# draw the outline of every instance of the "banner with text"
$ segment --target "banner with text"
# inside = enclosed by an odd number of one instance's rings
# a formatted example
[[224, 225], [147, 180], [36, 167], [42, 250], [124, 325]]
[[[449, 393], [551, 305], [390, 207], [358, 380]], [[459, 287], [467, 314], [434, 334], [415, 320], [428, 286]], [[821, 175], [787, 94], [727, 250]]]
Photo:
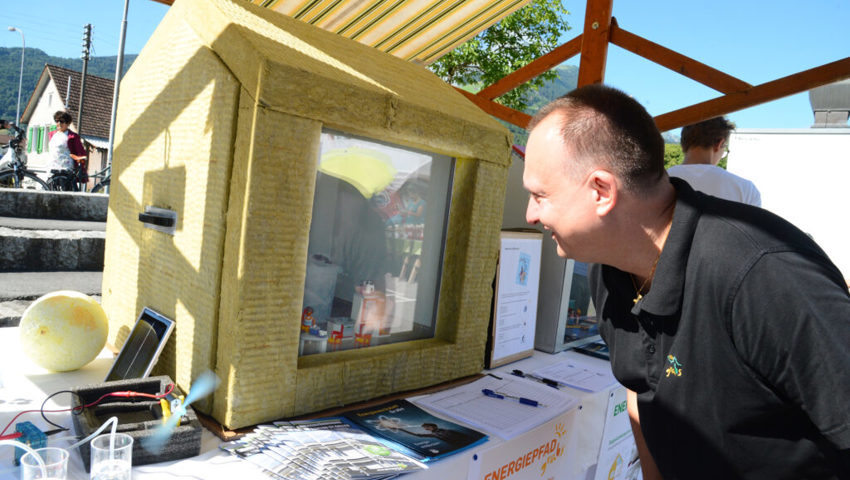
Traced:
[[478, 453], [473, 457], [468, 476], [468, 480], [559, 480], [573, 478], [579, 472], [572, 472], [576, 463], [571, 461], [574, 443], [577, 436], [573, 429], [574, 419], [579, 409], [573, 408], [566, 412], [522, 435]]
[[609, 392], [608, 407], [594, 480], [638, 480], [642, 478], [638, 456], [627, 409], [626, 390], [623, 386]]

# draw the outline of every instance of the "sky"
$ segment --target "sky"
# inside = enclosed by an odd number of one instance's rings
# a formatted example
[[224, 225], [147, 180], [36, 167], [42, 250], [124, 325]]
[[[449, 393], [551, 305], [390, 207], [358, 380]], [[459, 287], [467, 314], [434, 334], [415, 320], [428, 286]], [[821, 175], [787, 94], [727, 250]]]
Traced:
[[[613, 13], [621, 28], [690, 57], [751, 84], [756, 85], [850, 56], [850, 0], [772, 1], [732, 0], [613, 0]], [[5, 1], [0, 13], [0, 47], [21, 47], [21, 35], [4, 27], [11, 25], [23, 30], [28, 48], [36, 47], [53, 56], [80, 58], [83, 26], [93, 24], [93, 56], [117, 55], [124, 4], [123, 0], [76, 0], [72, 2], [51, 0]], [[605, 81], [637, 98], [653, 116], [719, 96], [717, 92], [611, 44], [609, 50]], [[730, 114], [729, 118], [740, 128], [808, 128], [814, 123], [807, 92]], [[166, 5], [149, 0], [129, 0], [125, 54], [138, 54], [168, 9]], [[585, 0], [563, 0], [563, 4], [571, 13], [567, 18], [573, 29], [562, 38], [565, 42], [582, 32]], [[578, 65], [579, 57], [574, 57], [565, 63]], [[62, 16], [62, 23], [51, 20]]]
[[[734, 0], [613, 0], [613, 16], [617, 19], [619, 27], [735, 77], [754, 86], [850, 56], [850, 0], [772, 1]], [[611, 44], [608, 54], [605, 83], [620, 88], [634, 97], [654, 116], [717, 97], [721, 93]], [[807, 93], [802, 93], [729, 114], [728, 118], [736, 123], [737, 128], [810, 128], [814, 119]], [[567, 17], [572, 29], [564, 38], [565, 42], [583, 31], [585, 1], [564, 0], [563, 4], [572, 13]], [[565, 63], [579, 65], [576, 56]]]
[[[84, 25], [92, 23], [92, 56], [117, 56], [125, 2], [121, 0], [75, 0], [71, 1], [45, 0], [4, 0], [0, 13], [0, 47], [20, 48], [22, 39], [18, 31], [8, 31], [7, 26], [13, 26], [23, 31], [27, 48], [38, 48], [53, 56], [73, 58], [81, 58]], [[150, 0], [129, 0], [124, 54], [138, 54], [168, 10], [169, 6]]]

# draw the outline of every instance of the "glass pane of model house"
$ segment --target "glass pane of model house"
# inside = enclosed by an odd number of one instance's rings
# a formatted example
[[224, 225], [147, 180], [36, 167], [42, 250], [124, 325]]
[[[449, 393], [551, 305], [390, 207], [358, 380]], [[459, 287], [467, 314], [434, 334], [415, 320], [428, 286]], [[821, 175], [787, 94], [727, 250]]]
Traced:
[[444, 245], [453, 166], [453, 158], [367, 139], [325, 129], [322, 134], [309, 241], [304, 298], [302, 307], [300, 355], [351, 349], [433, 337], [435, 329], [435, 313]]

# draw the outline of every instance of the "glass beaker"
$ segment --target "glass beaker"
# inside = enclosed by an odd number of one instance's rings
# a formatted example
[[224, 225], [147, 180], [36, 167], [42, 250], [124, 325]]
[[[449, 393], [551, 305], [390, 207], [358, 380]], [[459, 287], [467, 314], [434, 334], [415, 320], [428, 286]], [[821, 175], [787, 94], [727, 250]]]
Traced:
[[91, 441], [91, 480], [131, 480], [133, 439], [130, 435], [123, 433], [115, 433], [114, 438], [114, 443], [111, 447], [111, 434], [100, 435]]
[[65, 480], [67, 476], [69, 453], [66, 449], [51, 447], [46, 447], [34, 450], [42, 459], [44, 463], [47, 476], [43, 478], [40, 466], [32, 453], [27, 453], [21, 457], [21, 476], [22, 480], [48, 479], [51, 480]]

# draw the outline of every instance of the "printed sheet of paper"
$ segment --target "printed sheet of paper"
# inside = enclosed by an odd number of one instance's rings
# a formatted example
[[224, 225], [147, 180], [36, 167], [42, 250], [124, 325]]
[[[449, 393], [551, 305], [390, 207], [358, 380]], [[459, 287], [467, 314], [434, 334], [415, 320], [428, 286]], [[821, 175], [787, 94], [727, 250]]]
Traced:
[[596, 392], [606, 388], [616, 383], [616, 379], [611, 372], [610, 364], [606, 362], [595, 362], [585, 361], [590, 359], [582, 359], [574, 356], [579, 354], [572, 352], [566, 352], [562, 361], [547, 366], [533, 372], [536, 375], [558, 381], [560, 383], [583, 391]]
[[[474, 382], [432, 394], [408, 399], [421, 406], [436, 411], [503, 438], [508, 439], [528, 431], [577, 406], [579, 402], [575, 396], [538, 382], [506, 374], [500, 379], [488, 375]], [[538, 401], [542, 406], [536, 407], [522, 404], [514, 399], [497, 399], [486, 396], [482, 393], [482, 389], [489, 389], [502, 394], [527, 398]]]
[[501, 244], [494, 319], [493, 344], [490, 365], [492, 367], [529, 355], [533, 352], [539, 285], [542, 248], [542, 235], [538, 232], [521, 232], [503, 231], [501, 235]]

